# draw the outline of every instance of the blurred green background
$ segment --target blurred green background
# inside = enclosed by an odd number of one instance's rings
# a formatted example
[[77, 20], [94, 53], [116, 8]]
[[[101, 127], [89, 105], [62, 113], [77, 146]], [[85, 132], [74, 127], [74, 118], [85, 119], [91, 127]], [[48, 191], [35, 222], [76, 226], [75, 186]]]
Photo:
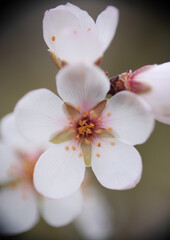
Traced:
[[[50, 58], [42, 33], [42, 21], [45, 10], [52, 8], [60, 4], [65, 4], [66, 1], [51, 0], [33, 1], [7, 1], [0, 1], [1, 6], [0, 27], [0, 118], [12, 111], [16, 103], [24, 94], [33, 89], [45, 87], [56, 93], [55, 80], [55, 76], [58, 70]], [[170, 126], [159, 123], [156, 123], [155, 130], [149, 140], [143, 146], [136, 146], [143, 158], [143, 173], [141, 181], [135, 189], [123, 191], [112, 191], [104, 188], [97, 183], [98, 187], [107, 198], [113, 209], [115, 234], [109, 239], [161, 239], [170, 236], [170, 139]], [[115, 37], [105, 55], [102, 62], [101, 67], [105, 70], [109, 72], [109, 76], [113, 76], [130, 69], [134, 70], [144, 65], [157, 63], [159, 64], [170, 60], [170, 49], [169, 45], [170, 41], [170, 19], [168, 11], [168, 1], [161, 1], [157, 3], [150, 1], [114, 0], [109, 1], [95, 0], [73, 0], [69, 2], [77, 5], [81, 8], [88, 11], [91, 16], [95, 19], [100, 12], [108, 5], [114, 5], [119, 9], [120, 13], [119, 23]], [[54, 228], [48, 225], [41, 219], [39, 223], [31, 231], [8, 238], [21, 240], [24, 239], [59, 239], [68, 240], [73, 239], [77, 240], [83, 238], [76, 230], [73, 223], [65, 227], [59, 228]]]

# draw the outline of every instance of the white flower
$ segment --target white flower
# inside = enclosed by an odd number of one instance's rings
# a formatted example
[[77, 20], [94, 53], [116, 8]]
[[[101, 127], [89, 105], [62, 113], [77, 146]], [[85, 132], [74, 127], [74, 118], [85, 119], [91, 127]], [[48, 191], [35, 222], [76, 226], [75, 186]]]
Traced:
[[169, 62], [158, 65], [148, 65], [140, 68], [133, 72], [126, 73], [120, 74], [120, 78], [125, 81], [125, 83], [128, 89], [133, 92], [140, 95], [150, 106], [152, 110], [152, 112], [156, 120], [168, 124], [170, 124], [170, 62]]
[[153, 129], [154, 121], [148, 109], [148, 105], [143, 102], [139, 97], [132, 93], [126, 91], [118, 94], [106, 101], [105, 96], [109, 89], [109, 82], [104, 72], [94, 65], [77, 64], [75, 65], [69, 65], [61, 69], [57, 76], [57, 89], [59, 94], [63, 101], [53, 93], [46, 89], [41, 89], [32, 91], [23, 97], [18, 103], [15, 109], [16, 122], [18, 127], [24, 136], [36, 142], [45, 142], [49, 141], [56, 143], [41, 155], [35, 167], [34, 174], [34, 183], [37, 190], [44, 195], [53, 198], [60, 198], [68, 195], [74, 192], [79, 188], [84, 176], [85, 170], [85, 166], [91, 166], [94, 173], [102, 185], [111, 189], [126, 189], [134, 187], [140, 180], [142, 169], [141, 157], [137, 151], [132, 145], [139, 144], [146, 141]]
[[94, 21], [88, 14], [87, 12], [82, 10], [78, 7], [72, 4], [68, 3], [65, 5], [60, 5], [53, 9], [46, 11], [43, 21], [43, 31], [44, 39], [51, 53], [53, 59], [60, 69], [65, 63], [86, 62], [93, 63], [98, 61], [99, 63], [105, 51], [108, 47], [111, 41], [114, 36], [118, 22], [118, 9], [112, 6], [108, 6], [97, 18], [96, 23]]
[[52, 226], [62, 226], [71, 222], [74, 218], [78, 216], [82, 209], [82, 197], [81, 192], [77, 192], [66, 198], [57, 200], [49, 199], [43, 197], [38, 194], [33, 186], [33, 169], [38, 158], [44, 149], [44, 146], [40, 145], [34, 145], [20, 136], [15, 126], [13, 114], [7, 114], [1, 121], [1, 131], [2, 137], [0, 145], [0, 182], [1, 186], [0, 195], [0, 233], [7, 235], [17, 234], [28, 230], [34, 226], [38, 221], [40, 212], [45, 221]]

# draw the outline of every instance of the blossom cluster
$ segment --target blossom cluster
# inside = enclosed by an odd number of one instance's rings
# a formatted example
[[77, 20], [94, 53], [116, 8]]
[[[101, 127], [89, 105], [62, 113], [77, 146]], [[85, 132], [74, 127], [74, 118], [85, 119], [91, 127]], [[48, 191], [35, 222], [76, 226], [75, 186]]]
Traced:
[[[60, 70], [56, 76], [57, 95], [47, 89], [37, 89], [28, 93], [17, 103], [13, 112], [4, 117], [1, 121], [1, 135], [0, 150], [1, 154], [0, 165], [0, 182], [3, 187], [0, 192], [0, 217], [1, 225], [0, 232], [13, 234], [25, 231], [31, 228], [38, 221], [38, 208], [45, 221], [54, 226], [61, 226], [69, 223], [81, 213], [83, 204], [82, 190], [79, 189], [85, 177], [86, 167], [90, 167], [98, 180], [104, 187], [116, 190], [122, 190], [135, 187], [140, 181], [142, 173], [142, 161], [139, 153], [134, 146], [145, 142], [153, 132], [155, 119], [170, 125], [170, 99], [169, 95], [170, 87], [170, 62], [157, 65], [147, 65], [133, 72], [130, 70], [110, 79], [106, 73], [99, 67], [105, 52], [113, 38], [117, 27], [119, 14], [118, 9], [112, 6], [107, 7], [97, 18], [96, 22], [84, 11], [72, 4], [68, 3], [45, 12], [43, 23], [43, 35], [52, 59]], [[14, 221], [18, 215], [18, 221]]]

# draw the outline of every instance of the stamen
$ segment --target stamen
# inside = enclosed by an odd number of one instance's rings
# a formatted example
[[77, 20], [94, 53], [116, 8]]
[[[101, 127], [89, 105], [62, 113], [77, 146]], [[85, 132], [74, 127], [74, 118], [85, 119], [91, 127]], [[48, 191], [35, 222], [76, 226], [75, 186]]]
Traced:
[[84, 112], [83, 115], [83, 117], [87, 117], [88, 113], [89, 112]]
[[87, 32], [91, 30], [90, 26], [87, 30]]
[[82, 109], [81, 108], [81, 106], [79, 105], [75, 108], [78, 110]]
[[97, 113], [96, 115], [93, 110], [90, 111], [90, 115], [92, 118], [96, 118], [97, 117]]
[[90, 123], [89, 128], [93, 128], [95, 125], [92, 123]]
[[72, 146], [72, 150], [75, 151], [76, 149], [76, 147], [74, 146]]
[[108, 112], [107, 115], [108, 117], [111, 116], [111, 112]]
[[68, 117], [68, 120], [71, 120], [72, 118], [70, 114]]
[[79, 155], [79, 157], [82, 157], [83, 155], [82, 151]]
[[52, 41], [55, 41], [56, 37], [55, 39], [55, 36], [52, 36]]
[[85, 142], [85, 144], [90, 144], [90, 141], [86, 139]]
[[97, 155], [95, 156], [100, 157], [100, 154], [98, 153], [95, 154]]
[[74, 121], [70, 121], [69, 123], [70, 125], [74, 124]]
[[97, 144], [98, 147], [101, 147], [101, 143], [99, 141]]
[[110, 132], [112, 129], [111, 127], [107, 127], [106, 130]]
[[103, 122], [100, 116], [98, 119], [98, 120], [101, 124]]
[[76, 140], [79, 140], [79, 135], [77, 135], [76, 138]]
[[68, 152], [69, 149], [69, 146], [65, 146], [65, 148]]
[[74, 133], [75, 131], [74, 127], [73, 129], [72, 127], [70, 130], [70, 133]]
[[100, 134], [104, 131], [102, 129], [98, 129], [95, 131], [99, 134]]
[[86, 122], [84, 119], [83, 121], [81, 120], [80, 119], [79, 124], [80, 126], [84, 126]]
[[109, 143], [113, 146], [115, 145], [115, 142], [114, 143], [113, 141]]

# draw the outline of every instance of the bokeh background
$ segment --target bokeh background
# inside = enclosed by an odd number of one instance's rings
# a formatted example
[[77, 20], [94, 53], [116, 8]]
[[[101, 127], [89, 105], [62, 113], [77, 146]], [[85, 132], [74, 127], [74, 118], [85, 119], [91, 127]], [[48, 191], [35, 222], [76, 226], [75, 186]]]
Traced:
[[[55, 76], [58, 70], [50, 58], [42, 33], [42, 21], [45, 10], [52, 8], [60, 4], [66, 4], [65, 0], [61, 1], [57, 0], [25, 1], [11, 1], [5, 0], [0, 2], [1, 13], [0, 14], [0, 118], [12, 111], [16, 103], [24, 94], [33, 89], [45, 87], [56, 93], [55, 80]], [[132, 239], [136, 240], [141, 239], [161, 239], [170, 237], [170, 126], [156, 122], [155, 130], [149, 140], [143, 146], [136, 146], [143, 158], [143, 173], [141, 181], [135, 189], [123, 191], [113, 191], [105, 189], [96, 182], [98, 188], [106, 197], [109, 203], [112, 207], [112, 213], [114, 217], [114, 235], [109, 239]], [[157, 63], [159, 64], [170, 60], [170, 18], [167, 5], [169, 1], [160, 1], [157, 3], [153, 1], [111, 0], [71, 0], [70, 2], [77, 5], [81, 8], [88, 11], [91, 16], [95, 19], [100, 12], [108, 5], [114, 5], [119, 9], [120, 13], [119, 23], [115, 37], [105, 55], [102, 62], [101, 66], [104, 70], [108, 71], [110, 76], [113, 76], [130, 69], [134, 70], [144, 65]], [[25, 233], [10, 237], [4, 239], [16, 239], [20, 240], [25, 239], [59, 239], [68, 240], [72, 239], [76, 240], [84, 238], [76, 231], [74, 223], [62, 228], [56, 228], [49, 226], [41, 219], [39, 223], [31, 230]]]

